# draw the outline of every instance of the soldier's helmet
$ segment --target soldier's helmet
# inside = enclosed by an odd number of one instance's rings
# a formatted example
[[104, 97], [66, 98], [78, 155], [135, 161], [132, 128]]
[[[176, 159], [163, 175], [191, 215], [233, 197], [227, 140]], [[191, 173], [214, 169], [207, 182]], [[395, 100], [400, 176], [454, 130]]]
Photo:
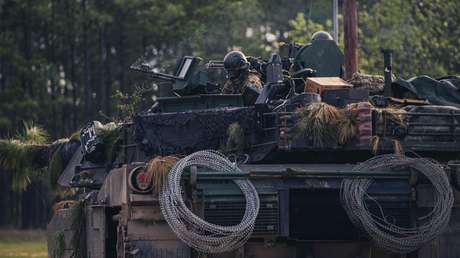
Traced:
[[240, 51], [232, 51], [228, 53], [227, 53], [224, 58], [224, 67], [226, 74], [227, 79], [233, 79], [238, 77], [244, 72], [249, 70], [250, 65], [245, 55]]
[[315, 32], [312, 36], [312, 41], [319, 40], [333, 40], [333, 38], [328, 32], [324, 31], [319, 31]]

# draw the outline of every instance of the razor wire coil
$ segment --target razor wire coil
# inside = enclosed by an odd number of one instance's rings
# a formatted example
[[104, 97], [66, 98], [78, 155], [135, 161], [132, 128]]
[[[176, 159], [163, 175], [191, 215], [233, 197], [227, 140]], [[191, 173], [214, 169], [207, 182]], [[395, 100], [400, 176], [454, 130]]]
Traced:
[[228, 226], [217, 225], [206, 221], [196, 215], [189, 209], [184, 201], [181, 183], [181, 177], [185, 169], [194, 166], [201, 168], [205, 168], [215, 171], [230, 173], [242, 172], [235, 164], [231, 162], [222, 154], [216, 151], [207, 150], [196, 152], [180, 160], [174, 165], [169, 174], [167, 183], [163, 185], [159, 200], [162, 214], [176, 236], [189, 246], [202, 253], [218, 253], [232, 251], [244, 245], [251, 235], [253, 231], [260, 204], [257, 192], [253, 184], [248, 180], [233, 180], [236, 185], [241, 189], [246, 201], [246, 210], [240, 223], [236, 225]]
[[353, 171], [367, 171], [391, 169], [410, 168], [421, 173], [432, 183], [434, 190], [434, 205], [432, 210], [427, 214], [418, 218], [416, 226], [407, 227], [403, 227], [396, 225], [385, 218], [382, 208], [378, 205], [380, 211], [380, 215], [371, 213], [365, 200], [376, 201], [366, 192], [373, 182], [370, 178], [344, 179], [341, 186], [341, 201], [348, 215], [353, 223], [357, 226], [365, 230], [375, 243], [376, 245], [393, 252], [404, 254], [417, 250], [424, 244], [434, 239], [442, 233], [448, 225], [454, 200], [454, 195], [449, 183], [448, 177], [441, 165], [435, 161], [422, 158], [411, 158], [398, 155], [381, 155], [373, 158], [356, 166]]

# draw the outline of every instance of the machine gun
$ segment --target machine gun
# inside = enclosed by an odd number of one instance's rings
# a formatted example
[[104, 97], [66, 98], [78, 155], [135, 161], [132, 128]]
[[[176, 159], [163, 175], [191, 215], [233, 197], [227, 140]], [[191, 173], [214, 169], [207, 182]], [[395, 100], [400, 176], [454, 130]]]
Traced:
[[219, 85], [209, 82], [206, 71], [199, 69], [199, 65], [202, 59], [198, 57], [189, 56], [185, 56], [176, 68], [174, 75], [157, 72], [155, 72], [153, 68], [144, 63], [130, 65], [131, 70], [137, 71], [149, 74], [154, 80], [160, 81], [160, 95], [165, 97], [179, 95], [181, 96], [197, 94], [213, 92], [218, 88]]
[[272, 54], [266, 66], [266, 83], [261, 93], [258, 97], [255, 103], [256, 109], [260, 112], [264, 112], [269, 111], [268, 104], [276, 95], [280, 90], [284, 89], [286, 84], [283, 80], [283, 74], [282, 70], [283, 64], [280, 55], [276, 54]]
[[[200, 109], [205, 109], [221, 107], [236, 106], [243, 106], [243, 101], [240, 95], [224, 95], [218, 94], [220, 90], [219, 84], [210, 82], [207, 69], [216, 68], [206, 65], [203, 69], [200, 65], [202, 58], [191, 56], [184, 56], [177, 66], [174, 74], [169, 74], [157, 72], [150, 66], [145, 63], [139, 63], [131, 65], [129, 69], [148, 74], [153, 79], [158, 82], [159, 89], [157, 103], [154, 107], [154, 112], [176, 112]], [[219, 67], [221, 65], [217, 64], [215, 66]]]

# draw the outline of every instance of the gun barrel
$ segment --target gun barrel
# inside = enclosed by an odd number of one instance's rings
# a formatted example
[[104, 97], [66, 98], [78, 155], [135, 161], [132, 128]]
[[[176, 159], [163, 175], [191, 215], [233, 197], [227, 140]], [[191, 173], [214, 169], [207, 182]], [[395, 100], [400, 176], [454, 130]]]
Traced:
[[166, 81], [175, 81], [177, 78], [175, 76], [167, 74], [154, 72], [150, 67], [141, 65], [140, 66], [132, 65], [130, 67], [131, 71], [132, 70], [141, 72], [149, 74], [152, 78], [161, 80]]

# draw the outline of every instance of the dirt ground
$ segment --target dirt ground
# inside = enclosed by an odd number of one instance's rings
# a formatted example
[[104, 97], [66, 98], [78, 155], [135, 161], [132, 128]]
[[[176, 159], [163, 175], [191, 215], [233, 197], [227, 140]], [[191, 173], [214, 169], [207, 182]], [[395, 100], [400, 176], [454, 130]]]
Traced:
[[0, 229], [0, 258], [27, 258], [31, 257], [38, 258], [46, 258], [48, 254], [47, 253], [47, 248], [46, 241], [45, 232], [41, 230], [10, 230]]

